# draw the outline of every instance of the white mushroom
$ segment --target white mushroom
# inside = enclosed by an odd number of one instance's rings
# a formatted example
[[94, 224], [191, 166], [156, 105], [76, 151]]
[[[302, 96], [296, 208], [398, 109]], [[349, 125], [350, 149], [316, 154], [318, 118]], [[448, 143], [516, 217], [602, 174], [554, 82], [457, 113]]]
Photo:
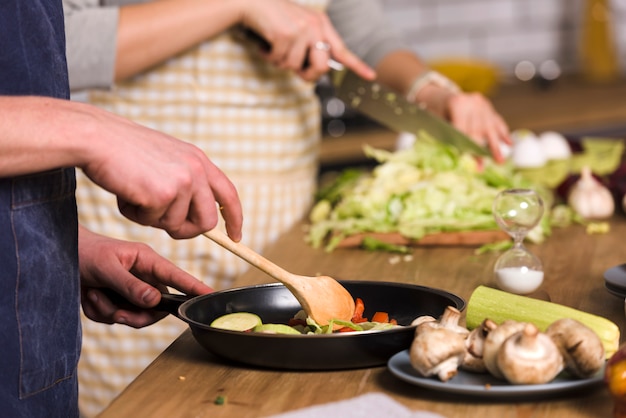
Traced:
[[458, 324], [461, 318], [461, 312], [456, 308], [452, 306], [447, 306], [438, 320], [429, 315], [421, 316], [412, 321], [412, 325], [417, 325], [415, 333], [416, 335], [426, 328], [446, 328], [458, 333], [465, 337], [469, 334], [469, 330], [465, 327]]
[[439, 325], [442, 327], [447, 328], [456, 332], [466, 337], [469, 333], [469, 331], [466, 327], [459, 325], [461, 317], [461, 312], [456, 308], [452, 306], [447, 306], [439, 320]]
[[415, 337], [410, 348], [410, 361], [412, 366], [417, 372], [426, 377], [436, 375], [442, 381], [447, 381], [453, 377], [458, 373], [458, 368], [462, 361], [465, 355], [465, 337], [455, 331], [442, 327], [430, 327], [427, 323], [419, 326], [420, 331], [416, 333]]
[[509, 382], [515, 384], [540, 384], [552, 381], [563, 368], [563, 359], [556, 345], [548, 335], [539, 331], [533, 323], [527, 323], [522, 331], [512, 335], [506, 339], [498, 351], [497, 362], [500, 371]]
[[552, 323], [546, 330], [546, 334], [551, 337], [559, 349], [565, 363], [566, 370], [577, 377], [588, 378], [594, 375], [601, 369], [605, 362], [605, 351], [602, 342], [596, 333], [590, 328], [578, 321], [570, 318], [563, 318]]
[[438, 321], [431, 316], [421, 316], [412, 322], [417, 325], [414, 339], [410, 349], [411, 365], [423, 376], [437, 375], [441, 381], [446, 381], [456, 375], [466, 353], [465, 340], [469, 332], [466, 328], [460, 325], [461, 312], [456, 308], [448, 305]]
[[490, 331], [496, 328], [497, 324], [493, 321], [487, 318], [477, 327], [470, 332], [465, 341], [467, 351], [462, 363], [461, 368], [472, 372], [483, 373], [487, 371], [483, 359], [484, 343], [486, 338]]
[[515, 333], [520, 331], [525, 327], [526, 323], [512, 320], [506, 320], [499, 324], [495, 329], [491, 330], [485, 339], [483, 350], [483, 360], [485, 367], [489, 373], [498, 378], [504, 379], [504, 376], [499, 369], [497, 362], [497, 354], [500, 347], [507, 338]]

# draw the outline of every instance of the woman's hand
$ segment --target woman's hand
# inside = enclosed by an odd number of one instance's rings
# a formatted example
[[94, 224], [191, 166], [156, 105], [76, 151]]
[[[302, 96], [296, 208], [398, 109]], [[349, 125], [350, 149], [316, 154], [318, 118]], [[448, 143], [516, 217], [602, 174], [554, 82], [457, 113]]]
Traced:
[[[242, 10], [242, 24], [256, 33], [270, 44], [271, 48], [265, 54], [266, 59], [278, 67], [295, 71], [305, 80], [314, 81], [329, 70], [328, 62], [330, 57], [351, 69], [363, 78], [371, 80], [375, 78], [375, 71], [348, 50], [325, 13], [285, 0], [266, 0], [264, 1], [245, 2], [245, 6]], [[308, 65], [303, 68], [305, 61]]]
[[509, 129], [506, 123], [500, 115], [494, 108], [489, 100], [481, 94], [477, 93], [458, 93], [460, 94], [451, 95], [448, 100], [446, 116], [455, 127], [472, 138], [480, 145], [488, 145], [494, 160], [498, 162], [503, 162], [505, 158], [502, 152], [501, 144], [511, 145], [511, 141]]
[[[167, 313], [149, 309], [159, 304], [162, 292], [166, 292], [168, 286], [190, 295], [198, 295], [210, 293], [212, 289], [159, 255], [148, 246], [142, 243], [121, 241], [100, 235], [81, 227], [79, 231], [79, 257], [83, 311], [87, 317], [97, 322], [125, 324], [137, 328], [147, 326], [165, 317]], [[106, 289], [112, 290], [137, 308], [133, 308], [120, 303], [110, 296]]]

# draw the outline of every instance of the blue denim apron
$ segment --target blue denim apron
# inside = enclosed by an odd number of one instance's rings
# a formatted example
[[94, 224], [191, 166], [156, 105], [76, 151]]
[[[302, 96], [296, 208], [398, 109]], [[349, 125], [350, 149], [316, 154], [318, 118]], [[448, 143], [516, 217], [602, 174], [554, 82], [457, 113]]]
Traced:
[[[76, 198], [74, 168], [60, 169], [12, 178], [0, 178], [0, 415], [15, 417], [78, 417], [76, 368], [80, 350], [79, 289]], [[67, 70], [64, 55], [65, 43], [61, 0], [1, 0], [0, 5], [0, 95], [33, 95], [68, 98]]]

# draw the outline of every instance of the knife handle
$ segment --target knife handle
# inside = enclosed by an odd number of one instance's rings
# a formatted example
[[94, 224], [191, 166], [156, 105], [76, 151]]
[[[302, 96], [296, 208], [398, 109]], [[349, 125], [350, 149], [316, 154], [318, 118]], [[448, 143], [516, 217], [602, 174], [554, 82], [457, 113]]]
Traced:
[[[256, 43], [263, 52], [269, 53], [272, 49], [272, 45], [264, 38], [260, 35], [252, 30], [248, 28], [242, 28], [241, 33], [244, 39], [250, 40]], [[337, 71], [342, 71], [344, 68], [343, 64], [336, 61], [329, 57], [328, 66], [333, 69]], [[309, 56], [308, 58], [309, 52], [307, 49], [307, 53], [301, 67], [302, 71], [306, 69], [310, 66]]]
[[248, 28], [242, 28], [241, 30], [242, 38], [255, 42], [263, 52], [270, 52], [273, 46], [264, 38], [260, 35], [254, 31]]
[[[256, 43], [263, 52], [269, 53], [272, 49], [272, 45], [264, 38], [260, 35], [254, 31], [248, 28], [243, 28], [242, 32], [244, 38], [252, 41]], [[308, 56], [309, 51], [307, 49], [307, 53], [301, 67], [302, 71], [303, 70], [309, 67], [310, 63]]]

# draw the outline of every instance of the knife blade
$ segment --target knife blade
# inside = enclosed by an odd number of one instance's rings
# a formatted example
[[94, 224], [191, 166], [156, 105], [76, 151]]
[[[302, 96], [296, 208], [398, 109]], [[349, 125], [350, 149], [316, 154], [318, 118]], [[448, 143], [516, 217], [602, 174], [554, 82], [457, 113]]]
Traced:
[[483, 156], [491, 155], [487, 149], [477, 144], [469, 137], [455, 128], [444, 120], [408, 101], [401, 95], [375, 81], [369, 81], [364, 79], [334, 60], [330, 60], [329, 65], [333, 71], [330, 76], [337, 97], [342, 100], [345, 104], [394, 131], [418, 134], [420, 130], [424, 130], [438, 140], [455, 147], [461, 151]]
[[[327, 65], [331, 68], [331, 80], [338, 98], [342, 100], [345, 104], [364, 114], [395, 131], [412, 133], [417, 135], [420, 130], [424, 130], [438, 140], [455, 147], [461, 151], [483, 156], [491, 155], [487, 149], [478, 145], [470, 138], [442, 119], [408, 101], [401, 95], [375, 81], [370, 81], [363, 79], [340, 63], [330, 58]], [[247, 28], [240, 28], [239, 34], [242, 38], [254, 41], [263, 50], [267, 52], [271, 51], [271, 44], [255, 32]], [[308, 61], [304, 60], [303, 68], [308, 67]]]

